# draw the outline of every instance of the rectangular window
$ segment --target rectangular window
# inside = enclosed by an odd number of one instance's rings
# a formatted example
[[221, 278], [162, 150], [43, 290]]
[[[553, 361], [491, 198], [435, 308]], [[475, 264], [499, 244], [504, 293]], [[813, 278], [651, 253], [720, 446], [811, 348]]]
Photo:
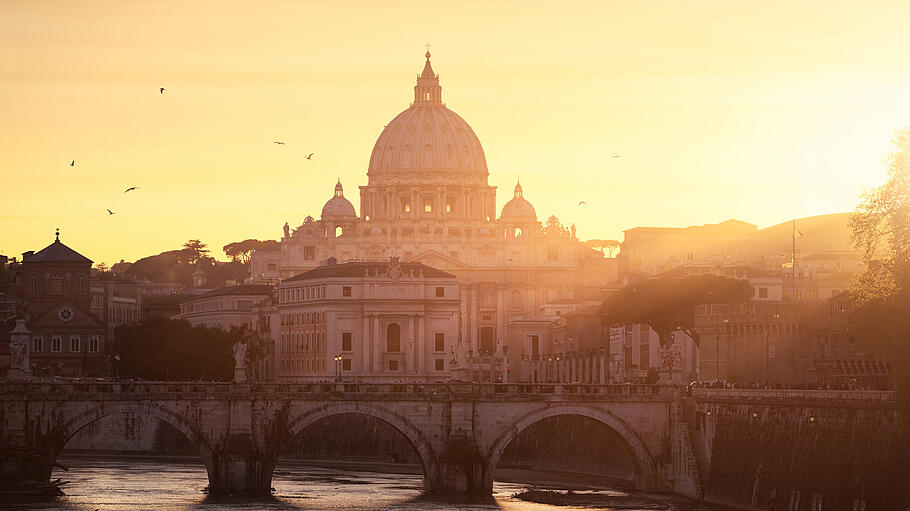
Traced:
[[98, 352], [100, 348], [100, 338], [97, 336], [91, 336], [89, 342], [89, 352]]
[[548, 247], [548, 253], [547, 257], [549, 261], [553, 261], [558, 260], [558, 248], [556, 247]]
[[806, 292], [807, 298], [809, 300], [814, 300], [815, 298], [815, 291], [813, 290], [807, 290], [807, 294]]
[[267, 271], [276, 271], [277, 269], [277, 264], [275, 263], [267, 263]]
[[425, 199], [424, 202], [424, 211], [428, 213], [432, 212], [433, 210], [433, 203], [432, 199]]
[[304, 249], [304, 260], [311, 261], [315, 259], [315, 247], [313, 246], [305, 246]]
[[794, 299], [796, 300], [800, 300], [801, 298], [801, 290], [795, 290], [794, 295]]
[[443, 287], [436, 287], [435, 290], [435, 296], [438, 297], [444, 297], [445, 295], [445, 288]]
[[407, 213], [411, 212], [411, 207], [410, 200], [408, 199], [403, 199], [402, 202], [402, 210]]
[[350, 371], [352, 366], [351, 361], [352, 360], [346, 358], [342, 360], [342, 370], [346, 371]]
[[33, 340], [32, 351], [35, 352], [39, 352], [43, 351], [43, 338], [41, 337], [34, 337]]
[[342, 351], [352, 351], [352, 332], [342, 332]]
[[343, 286], [342, 289], [342, 296], [349, 297], [351, 296], [351, 287], [349, 286]]
[[442, 359], [435, 359], [435, 370], [438, 371], [443, 371], [444, 369], [444, 360]]
[[70, 336], [70, 352], [81, 352], [81, 338], [78, 336]]
[[435, 333], [435, 337], [434, 352], [445, 352], [445, 333]]
[[51, 351], [54, 352], [61, 352], [62, 350], [62, 337], [58, 336], [53, 336], [51, 340]]
[[37, 285], [37, 278], [32, 276], [31, 281], [31, 291], [33, 294], [37, 294], [38, 290]]
[[398, 361], [396, 360], [390, 360], [389, 363], [389, 370], [392, 371], [398, 371]]
[[767, 298], [768, 296], [768, 289], [763, 287], [758, 289], [758, 297], [761, 298]]

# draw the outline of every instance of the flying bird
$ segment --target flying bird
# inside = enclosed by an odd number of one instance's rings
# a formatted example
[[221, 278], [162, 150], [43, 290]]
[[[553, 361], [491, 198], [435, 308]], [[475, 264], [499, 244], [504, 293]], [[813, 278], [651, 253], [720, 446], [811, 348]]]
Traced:
[[613, 157], [612, 158], [620, 158], [623, 156], [619, 154], [615, 154], [611, 156]]
[[160, 94], [164, 94], [163, 93], [166, 89], [162, 87], [159, 88]]
[[116, 214], [109, 209], [106, 209], [106, 211], [110, 214], [108, 215], [113, 215]]
[[307, 160], [311, 160], [314, 154], [315, 153], [310, 153], [306, 158]]
[[287, 145], [284, 142], [280, 141], [274, 141], [275, 144], [280, 145]]
[[579, 203], [578, 201], [578, 206], [586, 205], [587, 203], [584, 201], [580, 201]]
[[139, 187], [133, 186], [134, 187], [130, 187], [125, 190], [124, 193], [128, 193], [127, 192], [139, 189]]
[[74, 166], [75, 165], [75, 161], [73, 160], [72, 159], [70, 166]]

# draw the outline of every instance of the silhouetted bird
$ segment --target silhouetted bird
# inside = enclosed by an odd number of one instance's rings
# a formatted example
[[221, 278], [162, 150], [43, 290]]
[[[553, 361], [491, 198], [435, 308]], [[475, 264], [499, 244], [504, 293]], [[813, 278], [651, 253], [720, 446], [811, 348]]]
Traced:
[[612, 158], [619, 158], [622, 156], [618, 154], [614, 154], [613, 156], [612, 154]]
[[75, 165], [75, 161], [74, 160], [72, 161], [71, 162], [70, 166], [74, 166]]
[[586, 202], [584, 201], [580, 201], [578, 204], [578, 206], [586, 205]]
[[130, 187], [125, 190], [124, 193], [126, 193], [130, 191], [136, 190], [140, 187], [137, 187], [133, 186], [135, 187]]
[[105, 210], [110, 214], [108, 215], [113, 215], [116, 214], [109, 209]]
[[314, 154], [315, 153], [310, 153], [306, 158], [307, 160], [311, 160]]
[[160, 94], [164, 94], [163, 93], [166, 89], [162, 87], [160, 87], [159, 90], [160, 90]]
[[287, 145], [284, 142], [280, 141], [275, 141], [274, 143], [278, 145]]

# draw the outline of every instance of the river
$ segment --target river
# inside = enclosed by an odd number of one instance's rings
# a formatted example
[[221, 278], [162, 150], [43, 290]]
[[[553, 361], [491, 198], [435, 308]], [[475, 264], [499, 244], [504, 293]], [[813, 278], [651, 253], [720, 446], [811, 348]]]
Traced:
[[[134, 457], [87, 457], [79, 456], [60, 460], [71, 469], [67, 472], [55, 471], [53, 478], [62, 478], [70, 483], [62, 487], [67, 494], [54, 500], [39, 502], [0, 502], [0, 509], [57, 510], [188, 510], [203, 509], [207, 511], [276, 509], [329, 510], [494, 510], [517, 511], [596, 510], [600, 509], [713, 511], [720, 509], [665, 496], [635, 495], [605, 488], [589, 489], [577, 492], [595, 499], [608, 499], [609, 504], [584, 507], [557, 506], [519, 500], [512, 495], [530, 488], [528, 484], [496, 481], [491, 499], [475, 501], [454, 497], [445, 498], [422, 494], [422, 476], [415, 474], [384, 473], [373, 471], [318, 467], [299, 462], [283, 461], [274, 474], [273, 483], [275, 490], [272, 497], [254, 498], [208, 496], [203, 491], [207, 483], [206, 471], [198, 461], [176, 458]], [[555, 489], [567, 486], [558, 484], [548, 486]]]

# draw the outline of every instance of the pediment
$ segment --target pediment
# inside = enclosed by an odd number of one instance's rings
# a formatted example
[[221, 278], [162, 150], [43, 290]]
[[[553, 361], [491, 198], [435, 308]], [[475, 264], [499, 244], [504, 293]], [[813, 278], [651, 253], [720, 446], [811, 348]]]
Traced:
[[431, 267], [444, 270], [453, 269], [465, 269], [470, 268], [470, 266], [456, 259], [450, 257], [435, 250], [431, 249], [417, 255], [417, 256], [410, 259], [409, 262], [419, 262]]
[[[98, 319], [88, 310], [67, 302], [62, 302], [55, 305], [43, 313], [31, 319], [28, 324], [28, 328], [39, 329], [46, 329], [50, 328], [59, 329], [74, 329], [97, 328], [103, 328], [104, 324]], [[72, 319], [65, 321], [63, 318], [67, 317], [67, 314], [61, 314], [62, 309], [69, 309]]]

